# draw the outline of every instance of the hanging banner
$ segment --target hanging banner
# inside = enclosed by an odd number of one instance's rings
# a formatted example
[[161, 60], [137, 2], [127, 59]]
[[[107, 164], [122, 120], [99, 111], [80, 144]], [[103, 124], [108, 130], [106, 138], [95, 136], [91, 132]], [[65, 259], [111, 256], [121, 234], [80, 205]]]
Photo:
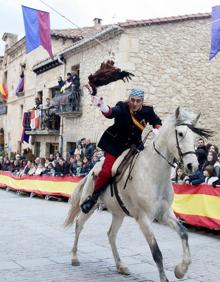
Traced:
[[190, 185], [182, 185], [173, 184], [175, 195], [173, 205], [173, 209], [176, 215], [187, 223], [194, 226], [200, 226], [212, 229], [220, 230], [220, 188], [213, 188], [212, 186], [204, 184], [196, 186]]
[[[173, 184], [174, 192], [174, 199], [172, 207], [176, 215], [187, 223], [193, 226], [199, 226], [211, 229], [220, 230], [220, 185], [217, 189], [205, 184], [196, 186], [190, 185], [183, 185]], [[78, 183], [82, 179], [81, 177], [67, 176], [63, 177], [49, 176], [28, 176], [18, 177], [13, 175], [9, 172], [0, 171], [0, 187], [5, 188], [9, 187], [9, 188], [20, 191], [32, 192], [41, 195], [61, 196], [69, 198], [72, 194]]]
[[67, 176], [63, 177], [55, 176], [23, 176], [21, 177], [15, 176], [9, 172], [0, 171], [0, 187], [5, 188], [9, 187], [9, 188], [20, 191], [32, 192], [41, 195], [46, 195], [57, 196], [70, 197], [81, 178], [76, 176]]
[[22, 10], [23, 14], [25, 30], [26, 40], [26, 44], [27, 54], [41, 45], [48, 53], [51, 58], [53, 59], [52, 48], [51, 40], [50, 23], [50, 16], [48, 12], [37, 10], [29, 7], [23, 6], [22, 5]]
[[212, 8], [212, 20], [211, 37], [211, 48], [209, 58], [210, 60], [216, 56], [216, 55], [220, 50], [220, 6], [215, 6], [213, 7]]

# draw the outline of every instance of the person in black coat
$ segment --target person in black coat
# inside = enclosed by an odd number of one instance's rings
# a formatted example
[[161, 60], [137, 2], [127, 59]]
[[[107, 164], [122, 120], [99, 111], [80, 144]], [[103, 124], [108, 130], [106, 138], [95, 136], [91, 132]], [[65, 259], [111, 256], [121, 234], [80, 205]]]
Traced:
[[64, 86], [65, 82], [62, 78], [62, 76], [59, 76], [58, 79], [58, 87], [57, 87], [59, 91], [60, 91], [63, 86]]
[[69, 164], [66, 162], [65, 161], [63, 158], [59, 158], [58, 162], [55, 166], [55, 176], [64, 176], [68, 174], [69, 174]]
[[199, 147], [198, 149], [197, 147], [196, 153], [197, 159], [199, 164], [197, 169], [193, 174], [189, 176], [188, 181], [187, 179], [186, 183], [189, 183], [193, 185], [198, 185], [204, 182], [205, 180], [205, 176], [203, 175], [203, 171], [206, 164], [206, 152], [203, 148]]
[[85, 142], [86, 142], [85, 151], [85, 157], [89, 160], [87, 161], [91, 161], [93, 156], [94, 150], [94, 146], [91, 142], [89, 138], [87, 138]]
[[92, 163], [85, 157], [84, 156], [82, 164], [82, 168], [80, 172], [79, 176], [83, 177], [87, 175], [90, 171], [92, 168]]
[[102, 98], [99, 100], [98, 105], [101, 111], [106, 118], [113, 119], [114, 117], [114, 124], [107, 129], [102, 136], [97, 146], [105, 152], [105, 160], [101, 170], [95, 181], [95, 186], [93, 194], [86, 199], [81, 205], [81, 210], [87, 214], [96, 203], [101, 192], [108, 184], [111, 178], [111, 170], [114, 163], [118, 156], [125, 150], [134, 146], [141, 151], [144, 148], [141, 137], [143, 130], [147, 123], [153, 126], [155, 133], [161, 125], [161, 119], [156, 115], [152, 106], [144, 105], [144, 91], [141, 89], [131, 89], [129, 92], [129, 98], [127, 102], [119, 101], [114, 107], [110, 107], [105, 104]]

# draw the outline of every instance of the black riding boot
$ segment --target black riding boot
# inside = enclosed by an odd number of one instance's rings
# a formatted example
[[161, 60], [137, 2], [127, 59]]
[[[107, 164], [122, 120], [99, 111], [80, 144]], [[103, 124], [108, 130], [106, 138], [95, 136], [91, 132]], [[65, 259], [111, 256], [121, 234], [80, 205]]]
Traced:
[[100, 194], [100, 191], [96, 191], [98, 192], [92, 192], [94, 193], [90, 196], [88, 196], [88, 198], [82, 203], [80, 207], [81, 207], [82, 212], [86, 214], [89, 213], [89, 212], [97, 202], [98, 198]]

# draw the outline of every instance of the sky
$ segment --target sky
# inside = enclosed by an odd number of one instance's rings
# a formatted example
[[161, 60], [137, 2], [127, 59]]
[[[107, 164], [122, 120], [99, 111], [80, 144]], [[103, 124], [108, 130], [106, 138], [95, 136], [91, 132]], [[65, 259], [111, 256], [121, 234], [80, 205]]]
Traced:
[[[211, 12], [212, 7], [220, 4], [220, 0], [108, 0], [42, 0], [43, 1], [80, 27], [93, 25], [93, 19], [96, 17], [103, 19], [103, 24], [108, 24], [120, 22], [130, 19], [136, 20], [170, 16], [182, 15], [186, 14]], [[24, 35], [24, 29], [21, 5], [23, 5], [42, 10], [48, 11], [50, 14], [51, 29], [75, 28], [76, 27], [45, 5], [39, 0], [0, 0], [0, 37], [6, 32], [18, 34], [20, 40]], [[0, 43], [0, 55], [3, 55], [4, 51], [4, 43], [1, 38]]]

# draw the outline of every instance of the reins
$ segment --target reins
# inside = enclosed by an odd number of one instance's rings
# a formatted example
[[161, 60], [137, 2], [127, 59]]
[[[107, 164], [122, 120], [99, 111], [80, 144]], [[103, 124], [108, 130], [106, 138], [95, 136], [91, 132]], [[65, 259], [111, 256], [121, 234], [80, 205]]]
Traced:
[[[183, 157], [189, 154], [196, 154], [195, 151], [190, 151], [182, 153], [184, 152], [182, 152], [180, 147], [178, 138], [177, 134], [177, 130], [175, 130], [176, 141], [178, 153], [179, 154], [179, 158], [180, 158], [178, 162], [177, 160], [177, 165], [179, 166], [183, 166]], [[179, 124], [182, 125], [186, 125], [189, 129], [188, 124]]]
[[[135, 157], [132, 161], [129, 168], [129, 172], [124, 185], [123, 189], [125, 189], [127, 184], [128, 180], [132, 180], [132, 178], [131, 173], [133, 169], [137, 159], [138, 158], [141, 151], [136, 148], [137, 152], [137, 153]], [[143, 142], [143, 146], [147, 140], [149, 135], [152, 131], [151, 129], [145, 136], [142, 142]]]
[[[153, 142], [153, 147], [156, 152], [172, 167], [175, 168], [174, 162], [175, 163], [179, 166], [183, 166], [183, 157], [189, 154], [196, 154], [195, 151], [188, 151], [183, 153], [181, 150], [179, 143], [179, 140], [177, 134], [177, 130], [175, 130], [176, 146], [178, 151], [179, 159], [179, 160], [174, 159], [172, 163], [156, 148], [156, 145], [154, 141]], [[184, 125], [188, 127], [188, 128], [192, 130], [192, 126], [189, 124], [185, 123], [182, 123], [177, 125], [177, 126], [181, 126]]]
[[[115, 196], [119, 205], [126, 215], [131, 216], [129, 212], [121, 199], [118, 192], [117, 183], [117, 175], [112, 179], [111, 184], [111, 196], [113, 197], [115, 193]], [[134, 157], [131, 162], [129, 168], [128, 176], [127, 177], [124, 185], [123, 190], [126, 188], [128, 180], [132, 180], [132, 178], [131, 173], [133, 169], [137, 159], [141, 151], [137, 148], [133, 148], [129, 150], [136, 150], [136, 155], [135, 153]], [[143, 142], [144, 145], [149, 135], [152, 131], [151, 129], [145, 136], [142, 142]], [[120, 182], [120, 177], [119, 180]]]
[[[129, 168], [129, 172], [124, 185], [123, 189], [125, 189], [127, 184], [128, 180], [132, 180], [132, 178], [131, 173], [133, 169], [137, 159], [138, 158], [141, 151], [137, 149], [137, 153], [135, 157], [132, 161]], [[148, 138], [148, 137], [152, 131], [151, 129], [145, 136], [143, 140], [143, 145], [145, 144]]]
[[154, 149], [158, 154], [159, 155], [165, 160], [166, 160], [166, 161], [171, 167], [175, 168], [175, 165], [173, 163], [175, 162], [171, 163], [159, 150], [157, 150], [154, 140], [153, 143], [153, 147]]

